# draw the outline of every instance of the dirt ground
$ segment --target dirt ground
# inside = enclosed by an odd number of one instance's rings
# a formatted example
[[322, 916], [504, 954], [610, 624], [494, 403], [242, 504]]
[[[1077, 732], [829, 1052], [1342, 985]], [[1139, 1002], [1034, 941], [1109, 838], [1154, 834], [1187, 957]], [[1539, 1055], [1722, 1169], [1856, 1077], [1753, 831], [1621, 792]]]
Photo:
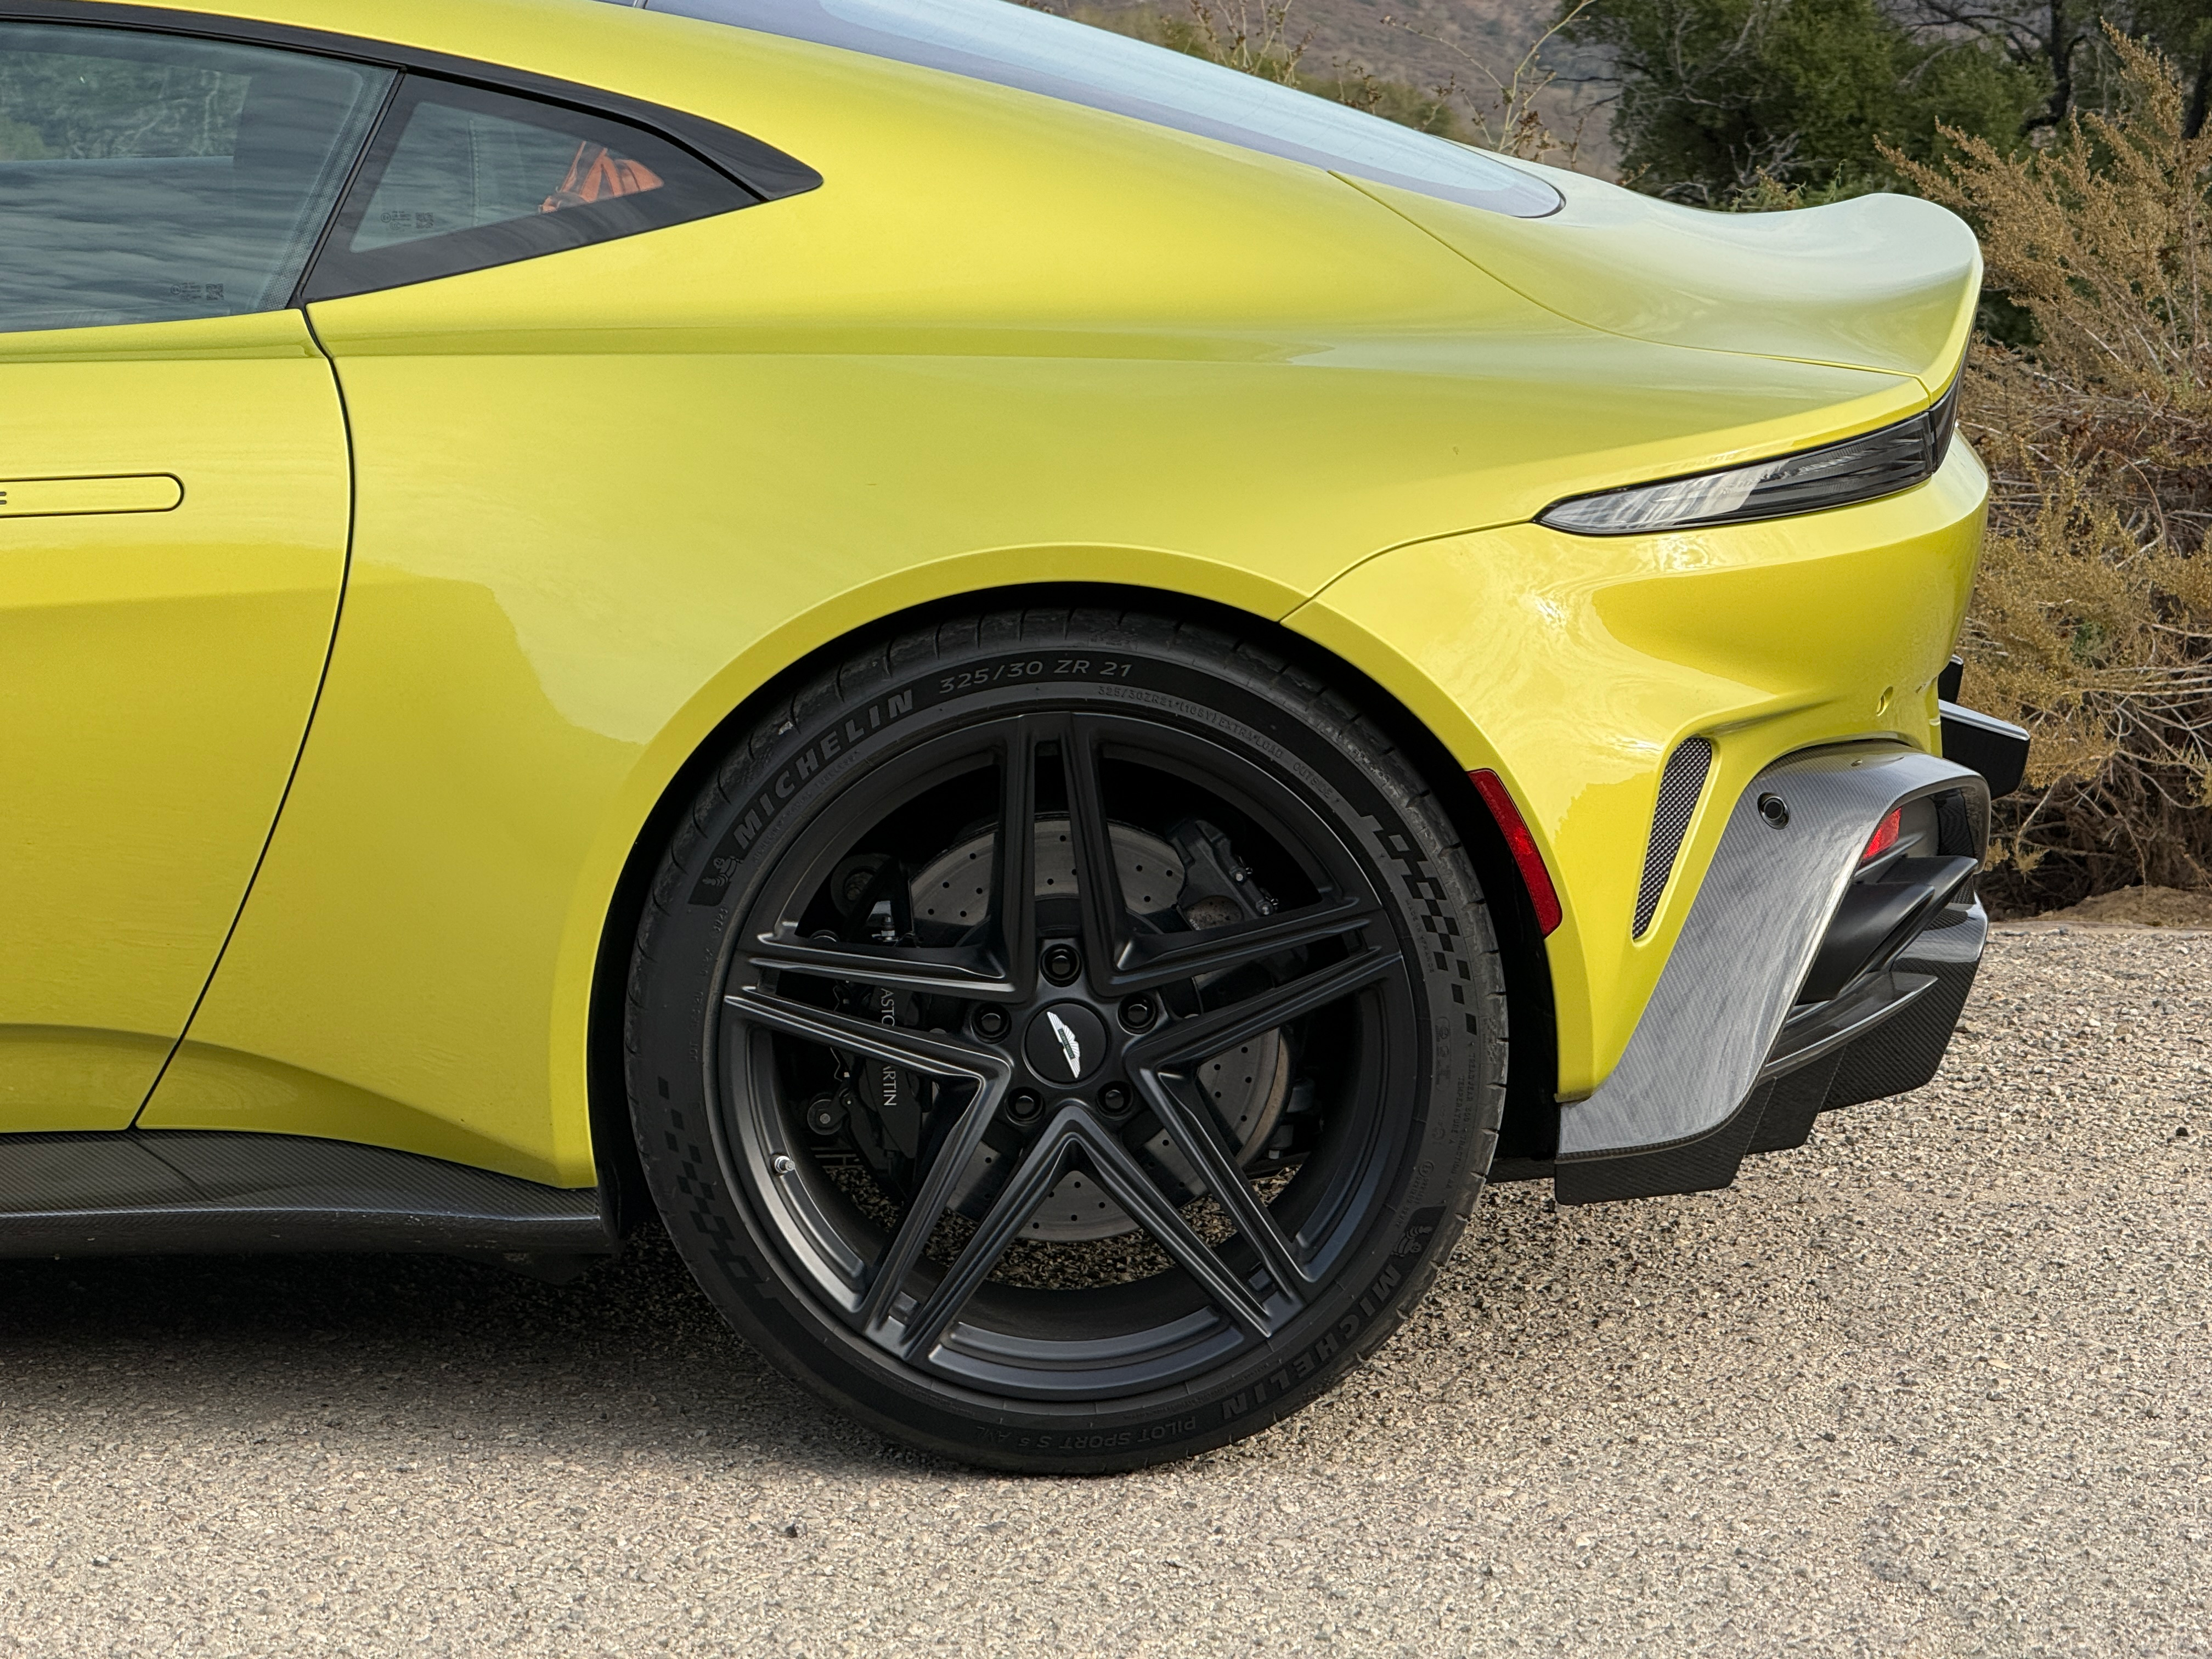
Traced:
[[1830, 1116], [1806, 1148], [1751, 1162], [1729, 1192], [1560, 1211], [1540, 1182], [1494, 1188], [1431, 1297], [1391, 1347], [1308, 1413], [1233, 1449], [1127, 1477], [1056, 1480], [982, 1475], [891, 1447], [788, 1386], [722, 1328], [660, 1242], [559, 1289], [456, 1262], [389, 1258], [0, 1263], [0, 1655], [2200, 1655], [2212, 1652], [2212, 938], [2063, 926], [2001, 928], [1945, 1072], [1918, 1094]]
[[2071, 925], [2120, 926], [2212, 929], [2212, 891], [2141, 885], [2095, 896], [2073, 906], [2023, 920], [2023, 926], [2037, 927]]

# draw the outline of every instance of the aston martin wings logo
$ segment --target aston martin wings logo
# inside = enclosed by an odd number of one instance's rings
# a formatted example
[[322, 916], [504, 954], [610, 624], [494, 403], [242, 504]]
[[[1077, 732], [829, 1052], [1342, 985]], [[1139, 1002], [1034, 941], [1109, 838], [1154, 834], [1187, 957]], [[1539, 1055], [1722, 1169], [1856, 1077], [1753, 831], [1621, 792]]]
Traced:
[[1082, 1054], [1079, 1042], [1074, 1032], [1057, 1013], [1048, 1011], [1047, 1018], [1068, 1064], [1072, 1080], [1079, 1079], [1082, 1074]]

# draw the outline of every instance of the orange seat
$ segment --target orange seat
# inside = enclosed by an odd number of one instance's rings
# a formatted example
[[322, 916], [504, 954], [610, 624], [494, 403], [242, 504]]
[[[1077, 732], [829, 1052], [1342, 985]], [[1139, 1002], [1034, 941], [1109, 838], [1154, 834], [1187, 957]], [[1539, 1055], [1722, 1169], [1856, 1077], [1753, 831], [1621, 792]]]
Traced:
[[544, 201], [539, 211], [548, 213], [604, 199], [644, 192], [662, 187], [662, 178], [641, 163], [614, 155], [606, 147], [586, 141], [580, 143], [563, 181]]

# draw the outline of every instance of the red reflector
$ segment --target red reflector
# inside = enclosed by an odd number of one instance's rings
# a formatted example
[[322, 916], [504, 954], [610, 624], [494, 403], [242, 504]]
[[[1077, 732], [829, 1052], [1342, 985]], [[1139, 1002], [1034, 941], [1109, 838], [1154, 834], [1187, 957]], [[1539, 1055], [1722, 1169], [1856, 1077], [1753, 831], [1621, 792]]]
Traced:
[[1899, 840], [1901, 829], [1901, 806], [1892, 809], [1877, 827], [1862, 857], [1863, 864], [1876, 858], [1893, 848]]
[[1506, 840], [1533, 906], [1541, 934], [1547, 936], [1560, 925], [1563, 913], [1553, 884], [1537, 847], [1516, 805], [1503, 781], [1492, 770], [1482, 769], [1468, 774]]

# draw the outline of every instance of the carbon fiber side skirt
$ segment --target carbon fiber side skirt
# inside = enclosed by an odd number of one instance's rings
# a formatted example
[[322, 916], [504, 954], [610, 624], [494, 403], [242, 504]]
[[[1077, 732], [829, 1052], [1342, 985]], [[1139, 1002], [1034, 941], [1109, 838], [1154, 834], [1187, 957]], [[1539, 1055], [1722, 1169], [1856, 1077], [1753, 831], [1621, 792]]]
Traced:
[[159, 1130], [0, 1135], [0, 1258], [204, 1253], [404, 1252], [464, 1255], [557, 1279], [618, 1248], [598, 1188], [563, 1189], [407, 1152], [308, 1137], [241, 1133]]

